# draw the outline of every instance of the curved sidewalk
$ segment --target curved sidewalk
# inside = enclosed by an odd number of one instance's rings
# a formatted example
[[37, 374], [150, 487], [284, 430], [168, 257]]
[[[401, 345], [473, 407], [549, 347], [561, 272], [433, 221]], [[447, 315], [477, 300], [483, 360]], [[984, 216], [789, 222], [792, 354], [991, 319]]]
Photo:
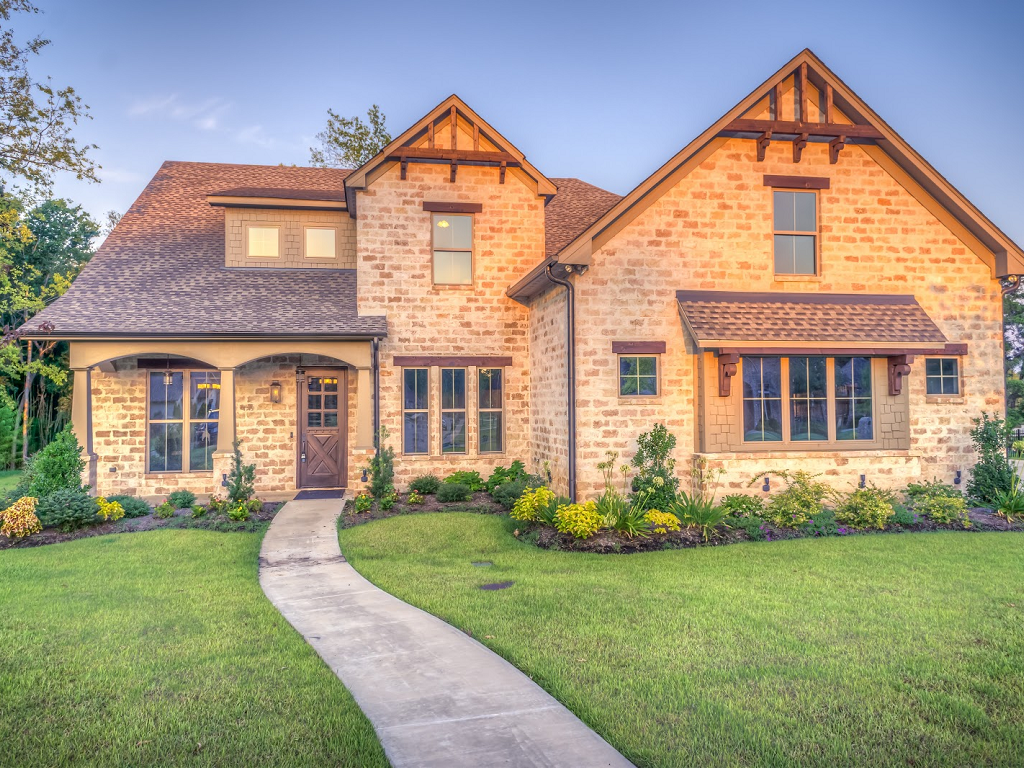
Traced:
[[260, 563], [260, 584], [271, 601], [338, 675], [372, 723], [394, 768], [435, 766], [442, 768], [501, 766], [564, 766], [568, 768], [628, 767], [632, 765], [588, 727], [512, 665], [457, 629], [375, 587], [345, 562], [339, 547], [336, 526], [341, 500], [290, 501], [275, 518], [263, 542]]

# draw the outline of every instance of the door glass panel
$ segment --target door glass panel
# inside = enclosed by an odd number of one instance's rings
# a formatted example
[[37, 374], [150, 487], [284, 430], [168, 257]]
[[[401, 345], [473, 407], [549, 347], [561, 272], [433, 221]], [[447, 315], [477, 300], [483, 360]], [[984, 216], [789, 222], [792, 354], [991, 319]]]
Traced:
[[338, 410], [338, 395], [334, 395], [324, 395], [324, 403], [323, 405], [324, 409], [333, 410]]
[[310, 410], [319, 410], [322, 406], [322, 396], [310, 394], [308, 397], [307, 408]]
[[323, 378], [325, 392], [337, 392], [338, 390], [339, 378]]
[[324, 412], [324, 427], [338, 427], [338, 416], [337, 412]]
[[322, 389], [322, 379], [319, 377], [310, 377], [308, 380], [308, 390], [311, 392], [320, 392]]
[[321, 427], [322, 425], [321, 413], [317, 412], [311, 412], [307, 414], [307, 426], [312, 427]]

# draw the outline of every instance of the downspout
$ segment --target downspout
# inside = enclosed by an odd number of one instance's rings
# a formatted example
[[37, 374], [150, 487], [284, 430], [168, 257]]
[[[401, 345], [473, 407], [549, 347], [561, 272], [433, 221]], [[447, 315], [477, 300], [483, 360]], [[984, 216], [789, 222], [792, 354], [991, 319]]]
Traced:
[[371, 364], [371, 368], [373, 379], [373, 441], [375, 449], [375, 455], [379, 459], [381, 447], [379, 437], [380, 431], [380, 409], [379, 405], [380, 395], [380, 383], [379, 350], [380, 341], [379, 337], [374, 337], [371, 342], [372, 357]]
[[[568, 460], [568, 473], [569, 497], [571, 502], [576, 503], [576, 409], [575, 316], [574, 288], [572, 283], [564, 278], [556, 277], [553, 272], [554, 264], [549, 264], [545, 272], [546, 277], [552, 283], [565, 287], [566, 291], [567, 335], [566, 343], [568, 372], [567, 370]], [[563, 265], [568, 274], [572, 274], [574, 270], [573, 265]]]
[[[1007, 297], [1018, 292], [1021, 286], [1021, 275], [1009, 275], [1000, 280], [1001, 292], [1003, 298]], [[1009, 402], [1006, 396], [1008, 376], [1009, 375], [1008, 362], [1004, 351], [1003, 359], [1004, 375], [1004, 412], [1003, 416], [1004, 420], [1008, 418], [1009, 414]], [[1005, 310], [1003, 313], [1003, 323], [1004, 345], [1005, 343]], [[1009, 458], [1009, 447], [1006, 454]]]

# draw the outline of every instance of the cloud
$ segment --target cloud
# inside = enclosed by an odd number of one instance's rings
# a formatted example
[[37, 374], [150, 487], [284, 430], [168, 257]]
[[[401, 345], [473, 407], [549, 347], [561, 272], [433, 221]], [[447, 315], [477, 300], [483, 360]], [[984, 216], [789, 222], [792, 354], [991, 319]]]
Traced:
[[243, 144], [251, 144], [262, 147], [270, 147], [276, 142], [270, 137], [266, 133], [261, 125], [252, 125], [238, 131], [235, 135], [236, 141]]
[[114, 168], [104, 166], [100, 171], [99, 175], [102, 181], [117, 183], [128, 183], [135, 184], [146, 179], [142, 174], [129, 170]]
[[128, 108], [128, 115], [135, 117], [151, 117], [174, 120], [180, 122], [186, 122], [201, 130], [210, 131], [220, 128], [222, 115], [231, 107], [230, 103], [218, 97], [214, 97], [195, 102], [185, 101], [177, 94], [137, 100]]

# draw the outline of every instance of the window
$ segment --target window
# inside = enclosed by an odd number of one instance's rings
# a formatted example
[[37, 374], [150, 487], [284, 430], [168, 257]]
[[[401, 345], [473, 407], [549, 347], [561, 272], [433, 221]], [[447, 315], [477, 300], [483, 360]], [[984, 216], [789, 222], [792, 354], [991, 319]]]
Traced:
[[[220, 373], [209, 371], [168, 371], [150, 372], [149, 379], [148, 434], [149, 448], [148, 472], [212, 471], [212, 457], [217, 447], [220, 391]], [[187, 437], [188, 469], [184, 471], [184, 443]], [[183, 398], [187, 391], [188, 395], [187, 408]]]
[[339, 377], [310, 376], [307, 381], [306, 426], [314, 428], [336, 428], [339, 424]]
[[817, 197], [815, 192], [800, 192], [773, 190], [774, 216], [774, 265], [776, 275], [816, 275], [817, 231]]
[[478, 371], [479, 438], [479, 453], [503, 452], [503, 369], [499, 368], [486, 369], [482, 368]]
[[306, 258], [317, 259], [336, 259], [336, 240], [337, 232], [334, 227], [305, 227], [304, 232], [304, 253]]
[[875, 440], [873, 424], [872, 358], [863, 357], [777, 357], [745, 356], [741, 358], [742, 378], [742, 430], [744, 442], [789, 444], [866, 442]]
[[429, 452], [429, 415], [428, 411], [429, 393], [429, 368], [405, 368], [403, 372], [403, 449], [405, 454], [425, 454]]
[[248, 258], [277, 258], [279, 254], [279, 240], [280, 228], [275, 226], [248, 226], [246, 230], [247, 254]]
[[432, 217], [433, 283], [439, 285], [471, 285], [473, 281], [472, 259], [473, 237], [473, 219], [472, 215], [440, 214], [434, 213]]
[[619, 355], [619, 396], [656, 396], [658, 392], [658, 358], [654, 356], [633, 356]]
[[926, 395], [959, 395], [959, 381], [958, 360], [950, 358], [927, 358], [925, 363]]
[[441, 453], [466, 453], [466, 369], [441, 368]]

